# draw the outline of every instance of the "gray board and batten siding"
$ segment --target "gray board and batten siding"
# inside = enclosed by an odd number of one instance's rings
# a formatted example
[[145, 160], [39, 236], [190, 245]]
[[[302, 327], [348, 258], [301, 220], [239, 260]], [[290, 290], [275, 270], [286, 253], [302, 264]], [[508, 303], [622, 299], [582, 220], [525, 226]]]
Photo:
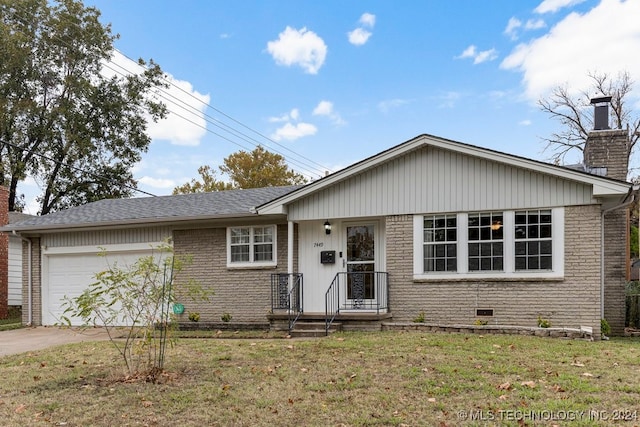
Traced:
[[583, 205], [597, 203], [592, 197], [592, 185], [559, 177], [537, 171], [431, 146], [422, 146], [400, 156], [351, 176], [340, 182], [289, 204], [287, 210], [290, 221], [332, 218], [363, 217], [408, 214], [537, 208], [561, 206]]

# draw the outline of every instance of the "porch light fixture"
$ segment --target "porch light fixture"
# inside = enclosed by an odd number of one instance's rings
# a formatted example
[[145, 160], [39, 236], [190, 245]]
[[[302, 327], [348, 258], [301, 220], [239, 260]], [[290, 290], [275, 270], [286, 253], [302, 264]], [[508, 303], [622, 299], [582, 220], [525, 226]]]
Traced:
[[491, 225], [491, 230], [495, 231], [499, 230], [502, 226], [502, 222], [498, 220], [495, 220]]
[[331, 225], [329, 221], [327, 219], [324, 224], [325, 233], [328, 235], [332, 234], [331, 233]]

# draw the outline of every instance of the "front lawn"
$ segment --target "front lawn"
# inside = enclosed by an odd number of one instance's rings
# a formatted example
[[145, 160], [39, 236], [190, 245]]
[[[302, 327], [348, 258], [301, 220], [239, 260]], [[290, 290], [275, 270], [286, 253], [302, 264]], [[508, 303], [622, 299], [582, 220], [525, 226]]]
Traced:
[[167, 350], [166, 373], [158, 385], [134, 378], [123, 379], [120, 359], [108, 342], [74, 344], [0, 359], [0, 417], [2, 425], [126, 426], [131, 425], [170, 426], [378, 426], [401, 425], [415, 426], [502, 425], [553, 425], [640, 425], [640, 340], [618, 339], [602, 343], [521, 336], [403, 332], [373, 333], [341, 333], [318, 339], [181, 339], [175, 347]]

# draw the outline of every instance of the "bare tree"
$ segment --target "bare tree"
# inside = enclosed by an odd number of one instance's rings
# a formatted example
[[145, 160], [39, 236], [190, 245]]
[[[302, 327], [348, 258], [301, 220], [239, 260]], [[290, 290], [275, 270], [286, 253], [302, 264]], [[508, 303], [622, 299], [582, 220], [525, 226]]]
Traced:
[[551, 159], [557, 164], [563, 163], [566, 155], [575, 150], [583, 151], [589, 131], [593, 129], [593, 116], [590, 106], [590, 102], [593, 97], [600, 94], [612, 97], [609, 110], [612, 126], [617, 129], [628, 128], [629, 138], [627, 147], [629, 158], [634, 153], [634, 149], [640, 137], [640, 115], [634, 113], [627, 104], [629, 98], [632, 91], [634, 82], [627, 71], [619, 73], [615, 78], [605, 73], [590, 73], [589, 76], [592, 81], [591, 87], [575, 95], [571, 94], [567, 85], [561, 86], [554, 89], [549, 97], [538, 101], [541, 110], [560, 122], [564, 127], [557, 133], [553, 133], [550, 137], [542, 139], [546, 142], [545, 151], [551, 152]]

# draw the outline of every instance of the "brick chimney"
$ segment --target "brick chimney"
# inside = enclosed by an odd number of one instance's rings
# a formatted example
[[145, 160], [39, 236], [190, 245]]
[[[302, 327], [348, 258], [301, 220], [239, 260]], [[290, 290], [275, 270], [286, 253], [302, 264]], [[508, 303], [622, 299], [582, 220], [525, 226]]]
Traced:
[[[606, 212], [604, 216], [604, 267], [604, 298], [603, 303], [604, 311], [603, 316], [611, 326], [611, 335], [623, 335], [625, 324], [625, 289], [628, 258], [628, 210], [622, 208]], [[627, 130], [619, 129], [611, 129], [609, 125], [609, 104], [612, 97], [601, 97], [590, 100], [594, 107], [594, 129], [589, 134], [584, 149], [584, 163], [588, 171], [596, 169], [604, 170], [607, 177], [622, 181], [627, 181], [628, 170], [629, 138]]]
[[[0, 233], [0, 319], [4, 319], [8, 317], [8, 248], [9, 236], [5, 233]], [[9, 221], [8, 210], [8, 204], [9, 192], [7, 188], [3, 186], [0, 186], [0, 226], [7, 225]]]
[[607, 177], [623, 181], [627, 181], [628, 167], [628, 131], [619, 129], [610, 129], [609, 124], [609, 112], [608, 107], [612, 97], [601, 97], [592, 99], [590, 103], [594, 105], [594, 130], [589, 133], [584, 149], [584, 163], [588, 170], [599, 168], [605, 169]]

